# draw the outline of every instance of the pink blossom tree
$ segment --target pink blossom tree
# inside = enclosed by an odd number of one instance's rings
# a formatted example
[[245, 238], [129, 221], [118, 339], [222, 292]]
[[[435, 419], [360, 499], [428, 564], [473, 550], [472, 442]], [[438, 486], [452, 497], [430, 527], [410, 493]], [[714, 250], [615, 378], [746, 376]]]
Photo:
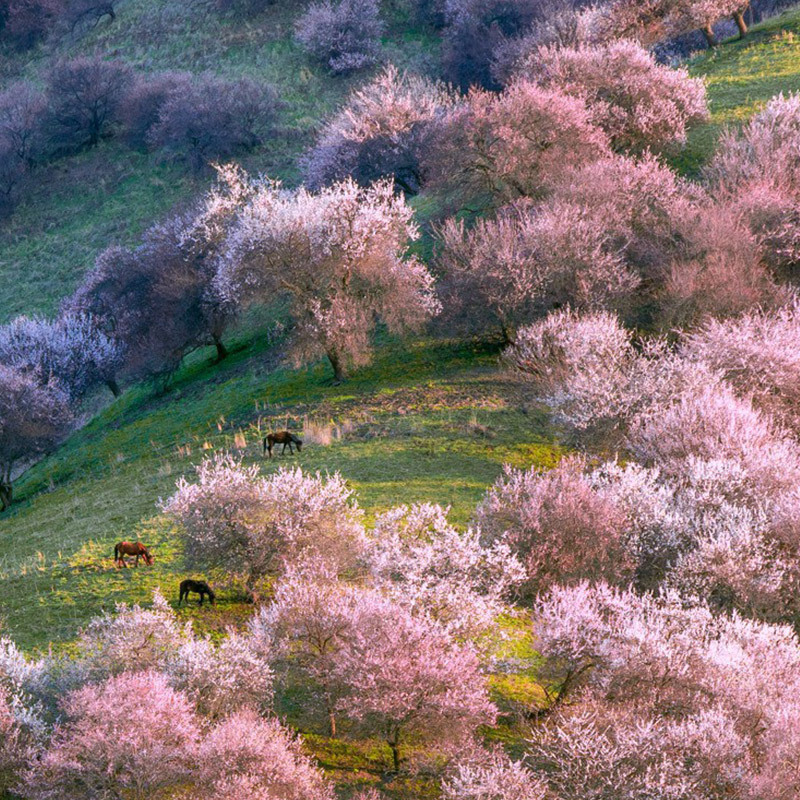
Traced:
[[336, 380], [344, 380], [349, 367], [366, 364], [370, 356], [370, 334], [379, 318], [394, 332], [417, 329], [439, 310], [430, 273], [422, 263], [408, 254], [407, 246], [418, 234], [409, 206], [394, 193], [391, 182], [382, 181], [363, 189], [349, 180], [312, 194], [303, 188], [289, 193], [270, 183], [259, 183], [250, 202], [244, 207], [232, 232], [218, 279], [224, 295], [251, 301], [270, 301], [282, 296], [288, 298], [294, 327], [294, 354], [300, 362], [328, 356]]
[[117, 674], [101, 684], [86, 686], [67, 695], [63, 704], [64, 720], [56, 729], [49, 747], [40, 759], [32, 765], [25, 778], [25, 796], [35, 800], [84, 800], [88, 797], [129, 797], [135, 800], [149, 800], [165, 789], [171, 789], [189, 778], [195, 758], [195, 744], [199, 723], [186, 696], [170, 688], [165, 677], [155, 672]]
[[217, 800], [333, 800], [334, 795], [331, 787], [324, 778], [321, 771], [304, 751], [301, 742], [276, 720], [261, 718], [250, 709], [233, 713], [210, 730], [200, 746], [192, 778], [195, 787], [211, 794]]
[[240, 709], [250, 709], [263, 713], [271, 710], [273, 698], [273, 672], [266, 654], [256, 649], [250, 638], [229, 630], [223, 640], [216, 646], [207, 638], [194, 637], [183, 644], [167, 668], [171, 686], [186, 693], [198, 713], [206, 718], [218, 719]]
[[490, 634], [497, 634], [496, 617], [510, 608], [508, 604], [517, 588], [525, 579], [524, 567], [504, 541], [496, 541], [484, 546], [479, 529], [458, 532], [447, 520], [447, 510], [435, 505], [423, 504], [398, 507], [382, 514], [375, 521], [366, 554], [366, 560], [372, 584], [415, 613], [430, 614], [447, 628], [457, 639], [477, 641]]
[[569, 584], [588, 579], [603, 579], [624, 584], [631, 580], [634, 564], [625, 547], [626, 519], [624, 511], [609, 498], [595, 491], [585, 471], [586, 464], [579, 458], [567, 458], [549, 472], [513, 470], [509, 468], [490, 490], [476, 511], [476, 520], [486, 540], [507, 543], [524, 563], [527, 575], [526, 593], [533, 597], [556, 584]]
[[462, 314], [466, 311], [479, 327], [484, 327], [489, 315], [498, 322], [506, 340], [512, 342], [518, 325], [553, 307], [566, 305], [579, 309], [618, 306], [636, 290], [639, 280], [614, 246], [611, 238], [580, 206], [567, 202], [554, 202], [536, 208], [519, 202], [501, 210], [494, 219], [480, 219], [471, 230], [465, 228], [463, 221], [447, 220], [438, 232], [440, 247], [437, 264], [450, 284], [453, 300], [448, 305], [451, 313]]
[[612, 149], [629, 152], [657, 151], [685, 143], [687, 128], [708, 118], [705, 87], [701, 79], [691, 78], [685, 69], [675, 69], [657, 63], [653, 55], [635, 42], [622, 40], [599, 45], [567, 48], [548, 47], [534, 50], [518, 65], [517, 76], [524, 76], [544, 87], [557, 90], [584, 100], [595, 123], [609, 135]]
[[33, 738], [16, 719], [2, 684], [0, 684], [0, 791], [7, 792], [17, 784], [20, 774], [33, 754]]
[[779, 798], [796, 790], [796, 738], [789, 732], [800, 711], [794, 696], [800, 661], [800, 644], [790, 627], [745, 620], [737, 615], [713, 615], [706, 606], [669, 594], [659, 597], [611, 590], [607, 585], [584, 585], [557, 589], [536, 608], [537, 646], [552, 671], [554, 694], [570, 693], [574, 702], [551, 715], [537, 731], [529, 762], [544, 770], [550, 789], [560, 797], [579, 798], [588, 786], [601, 796], [639, 797], [637, 787], [658, 787], [656, 798], [743, 796]]
[[98, 386], [107, 385], [115, 395], [119, 393], [116, 376], [123, 363], [123, 352], [119, 343], [105, 333], [86, 315], [68, 313], [52, 321], [39, 318], [18, 317], [0, 328], [0, 363], [35, 375], [44, 383], [53, 378], [69, 395], [71, 400], [79, 401]]
[[315, 145], [303, 159], [305, 182], [312, 190], [351, 177], [363, 187], [378, 179], [389, 177], [408, 195], [417, 194], [425, 181], [423, 161], [432, 126], [457, 102], [454, 93], [443, 84], [433, 82], [421, 76], [400, 72], [390, 64], [369, 84], [353, 91], [342, 109], [325, 124]]
[[118, 603], [113, 613], [104, 612], [90, 620], [89, 624], [81, 631], [78, 642], [78, 657], [69, 662], [69, 677], [65, 676], [72, 689], [84, 682], [96, 683], [124, 672], [152, 670], [165, 673], [182, 647], [193, 641], [191, 623], [181, 623], [160, 590], [155, 590], [151, 607]]
[[340, 581], [324, 563], [315, 562], [289, 570], [275, 588], [273, 600], [269, 605], [262, 606], [248, 625], [255, 651], [267, 653], [275, 667], [283, 689], [290, 691], [295, 686], [302, 686], [305, 694], [311, 693], [320, 700], [314, 704], [326, 714], [330, 736], [337, 736], [336, 703], [342, 690], [333, 678], [335, 660], [352, 636], [364, 603], [369, 603], [370, 594]]
[[323, 64], [334, 74], [341, 74], [363, 69], [375, 63], [380, 52], [380, 39], [384, 26], [376, 0], [323, 0], [311, 5], [298, 19], [295, 26], [295, 38], [302, 48], [313, 58]]
[[800, 428], [800, 417], [797, 410], [800, 396], [800, 307], [796, 301], [773, 312], [753, 311], [736, 318], [725, 320], [710, 319], [698, 329], [686, 333], [681, 346], [681, 356], [691, 361], [705, 364], [722, 375], [739, 397], [750, 397], [756, 406], [793, 430]]
[[494, 752], [486, 758], [458, 763], [442, 784], [443, 796], [444, 800], [546, 800], [546, 786], [528, 769], [519, 761], [512, 761], [503, 752]]
[[224, 454], [203, 461], [196, 469], [198, 482], [190, 483], [184, 477], [178, 481], [176, 493], [161, 506], [178, 524], [189, 565], [199, 568], [220, 569], [241, 579], [249, 591], [255, 591], [260, 580], [268, 574], [281, 572], [288, 563], [310, 556], [320, 556], [336, 570], [354, 562], [363, 544], [361, 512], [344, 480], [337, 474], [326, 479], [305, 474], [299, 469], [280, 470], [269, 478], [260, 478], [258, 466], [247, 467], [231, 456]]
[[541, 197], [566, 170], [599, 159], [609, 153], [609, 142], [606, 134], [593, 123], [591, 113], [582, 99], [540, 87], [528, 80], [518, 80], [509, 85], [501, 94], [473, 90], [464, 102], [443, 119], [431, 150], [431, 181], [467, 196], [488, 193], [500, 204], [522, 197]]
[[423, 616], [415, 616], [395, 604], [371, 594], [368, 603], [364, 604], [349, 641], [336, 656], [333, 675], [343, 691], [337, 706], [352, 722], [382, 738], [391, 750], [394, 769], [399, 771], [404, 746], [411, 740], [424, 741], [428, 747], [439, 753], [452, 753], [461, 749], [470, 741], [479, 726], [493, 723], [497, 712], [490, 700], [476, 653], [471, 647], [457, 644], [442, 626]]
[[730, 205], [738, 212], [762, 245], [769, 265], [783, 275], [792, 278], [800, 258], [800, 235], [798, 231], [797, 201], [800, 196], [800, 182], [797, 177], [798, 147], [800, 140], [800, 95], [779, 96], [773, 98], [740, 129], [730, 129], [722, 135], [716, 153], [706, 169], [705, 177], [711, 192], [719, 201]]
[[0, 511], [5, 510], [12, 503], [12, 471], [18, 462], [37, 458], [50, 450], [69, 430], [73, 417], [67, 396], [53, 380], [43, 385], [37, 376], [26, 374], [17, 369], [0, 364]]

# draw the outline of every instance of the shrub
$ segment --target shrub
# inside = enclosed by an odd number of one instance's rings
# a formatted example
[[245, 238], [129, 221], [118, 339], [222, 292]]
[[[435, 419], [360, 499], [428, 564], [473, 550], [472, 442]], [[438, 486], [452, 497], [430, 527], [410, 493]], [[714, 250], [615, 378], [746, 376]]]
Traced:
[[326, 479], [305, 475], [300, 469], [279, 471], [267, 479], [259, 477], [257, 467], [245, 467], [231, 456], [221, 455], [201, 463], [197, 468], [198, 483], [192, 484], [182, 478], [177, 482], [177, 492], [161, 506], [179, 524], [188, 567], [220, 569], [243, 580], [248, 590], [253, 591], [264, 576], [281, 572], [289, 563], [305, 557], [320, 556], [335, 569], [343, 567], [357, 558], [362, 539], [361, 512], [342, 478], [338, 474]]
[[250, 150], [262, 143], [274, 124], [277, 107], [277, 94], [272, 87], [247, 78], [229, 81], [206, 73], [192, 80], [177, 76], [173, 78], [175, 85], [160, 105], [157, 121], [150, 128], [147, 138], [149, 144], [171, 156], [186, 160], [194, 170], [199, 171], [215, 161], [223, 161], [238, 153]]
[[541, 0], [445, 0], [444, 7], [445, 30], [443, 34], [443, 64], [446, 78], [464, 90], [474, 86], [480, 86], [490, 89], [498, 88], [491, 74], [491, 65], [495, 51], [505, 41], [526, 32], [541, 13]]
[[113, 123], [118, 121], [121, 107], [132, 80], [132, 73], [129, 67], [120, 61], [107, 61], [98, 57], [79, 57], [60, 61], [51, 68], [47, 76], [47, 92], [51, 141], [57, 151], [71, 150], [97, 146], [103, 137], [107, 136]]
[[432, 180], [466, 195], [487, 193], [506, 202], [521, 197], [539, 197], [548, 192], [567, 170], [601, 158], [609, 153], [607, 136], [593, 124], [590, 113], [582, 100], [541, 88], [528, 81], [517, 81], [498, 95], [477, 90], [471, 92], [465, 103], [449, 114], [438, 127], [435, 140], [431, 147], [430, 166]]
[[185, 93], [191, 82], [191, 74], [184, 72], [164, 72], [153, 75], [138, 76], [123, 103], [120, 114], [124, 126], [127, 143], [133, 148], [145, 150], [149, 144], [151, 131], [158, 122], [164, 105], [174, 93]]
[[432, 123], [454, 104], [455, 98], [447, 87], [422, 77], [399, 72], [390, 65], [373, 81], [352, 93], [343, 109], [325, 125], [314, 148], [305, 156], [303, 165], [306, 185], [314, 190], [351, 176], [362, 187], [380, 178], [391, 177], [406, 194], [416, 194], [424, 182], [423, 158]]
[[648, 150], [657, 151], [685, 142], [687, 128], [708, 118], [705, 87], [701, 79], [690, 78], [686, 71], [657, 64], [653, 55], [634, 42], [617, 41], [606, 45], [585, 46], [577, 48], [540, 48], [529, 54], [519, 66], [518, 74], [542, 85], [584, 99], [592, 115], [593, 121], [609, 135], [612, 147], [616, 150], [638, 153]]
[[[40, 760], [32, 765], [25, 782], [25, 795], [33, 800], [45, 800], [57, 796], [66, 800], [83, 800], [87, 797], [124, 796], [142, 800], [148, 800], [167, 788], [172, 788], [189, 777], [194, 763], [194, 745], [199, 724], [186, 697], [170, 688], [162, 675], [154, 672], [123, 673], [97, 685], [88, 685], [69, 694], [63, 704], [65, 721], [56, 729], [51, 744]], [[128, 695], [137, 698], [146, 698], [146, 702], [120, 703], [120, 697]]]
[[527, 572], [526, 593], [531, 598], [557, 584], [573, 584], [583, 580], [603, 579], [624, 584], [631, 580], [634, 565], [624, 546], [626, 519], [624, 511], [610, 499], [595, 492], [585, 470], [585, 463], [579, 458], [567, 458], [552, 470], [543, 473], [534, 469], [525, 472], [508, 469], [489, 491], [476, 512], [476, 518], [486, 541], [507, 543], [524, 564]]
[[43, 385], [33, 376], [26, 375], [18, 370], [0, 364], [0, 511], [5, 510], [12, 502], [12, 470], [18, 462], [32, 460], [49, 451], [68, 431], [73, 418], [67, 397], [53, 381]]
[[313, 58], [326, 66], [334, 74], [346, 73], [365, 68], [375, 63], [379, 57], [380, 40], [384, 27], [379, 14], [378, 0], [324, 0], [324, 2], [314, 4], [298, 19], [295, 29], [295, 38], [302, 48]]

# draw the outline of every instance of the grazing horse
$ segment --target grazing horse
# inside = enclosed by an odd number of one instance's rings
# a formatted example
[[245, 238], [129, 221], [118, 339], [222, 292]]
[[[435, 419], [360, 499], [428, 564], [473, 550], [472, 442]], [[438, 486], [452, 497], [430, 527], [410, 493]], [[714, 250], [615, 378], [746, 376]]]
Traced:
[[272, 452], [274, 444], [283, 444], [282, 454], [284, 454], [288, 444], [291, 454], [293, 454], [293, 444], [297, 446], [297, 451], [301, 452], [302, 442], [300, 438], [288, 431], [280, 431], [280, 432], [268, 434], [263, 440], [263, 453], [269, 452], [270, 459], [272, 456]]
[[190, 592], [198, 593], [200, 597], [199, 605], [203, 606], [204, 596], [208, 595], [211, 604], [215, 606], [215, 593], [205, 581], [199, 581], [191, 579], [185, 579], [180, 583], [179, 594], [179, 606], [185, 599], [188, 605], [188, 596]]
[[124, 557], [125, 555], [135, 555], [136, 559], [135, 566], [138, 566], [140, 556], [148, 566], [152, 566], [154, 559], [147, 547], [140, 542], [135, 543], [126, 541], [122, 541], [115, 545], [114, 552], [114, 559], [117, 566], [128, 567]]

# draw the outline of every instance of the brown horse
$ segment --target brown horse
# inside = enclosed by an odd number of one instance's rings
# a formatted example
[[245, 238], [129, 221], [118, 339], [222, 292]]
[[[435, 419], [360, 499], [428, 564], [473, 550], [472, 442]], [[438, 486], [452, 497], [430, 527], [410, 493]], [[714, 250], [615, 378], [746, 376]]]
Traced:
[[300, 438], [288, 431], [284, 430], [276, 433], [269, 433], [263, 440], [263, 453], [269, 452], [270, 459], [272, 456], [272, 451], [275, 444], [283, 444], [282, 454], [284, 454], [287, 446], [290, 448], [290, 454], [293, 454], [293, 443], [297, 448], [300, 453], [303, 441]]
[[136, 555], [135, 567], [136, 565], [138, 568], [139, 558], [142, 557], [147, 565], [152, 566], [154, 559], [147, 547], [140, 542], [134, 542], [122, 541], [115, 545], [114, 552], [114, 559], [117, 566], [128, 567], [124, 556], [131, 555]]

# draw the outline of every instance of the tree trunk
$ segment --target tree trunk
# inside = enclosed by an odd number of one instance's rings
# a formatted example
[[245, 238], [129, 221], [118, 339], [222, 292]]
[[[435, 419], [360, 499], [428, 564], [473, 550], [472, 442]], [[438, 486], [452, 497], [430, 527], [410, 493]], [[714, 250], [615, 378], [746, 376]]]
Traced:
[[216, 348], [217, 352], [217, 362], [220, 362], [225, 359], [228, 355], [228, 351], [219, 335], [213, 333], [213, 342]]
[[717, 46], [717, 41], [714, 33], [711, 24], [706, 24], [701, 30], [705, 37], [709, 48], [713, 48]]
[[122, 392], [115, 378], [110, 378], [106, 380], [106, 384], [109, 389], [112, 393], [115, 398], [118, 398]]
[[334, 372], [334, 379], [336, 383], [342, 383], [346, 378], [346, 374], [342, 364], [340, 356], [334, 351], [328, 351], [327, 356], [330, 362]]
[[329, 711], [330, 736], [332, 738], [336, 738], [336, 723], [335, 716], [333, 711]]
[[399, 774], [400, 768], [399, 743], [396, 738], [394, 741], [389, 741], [388, 743], [392, 752], [394, 772]]
[[745, 21], [744, 17], [741, 11], [736, 11], [732, 16], [738, 28], [739, 32], [739, 38], [741, 39], [745, 37], [748, 31], [747, 25]]
[[10, 507], [13, 497], [13, 489], [11, 483], [0, 482], [0, 513]]

